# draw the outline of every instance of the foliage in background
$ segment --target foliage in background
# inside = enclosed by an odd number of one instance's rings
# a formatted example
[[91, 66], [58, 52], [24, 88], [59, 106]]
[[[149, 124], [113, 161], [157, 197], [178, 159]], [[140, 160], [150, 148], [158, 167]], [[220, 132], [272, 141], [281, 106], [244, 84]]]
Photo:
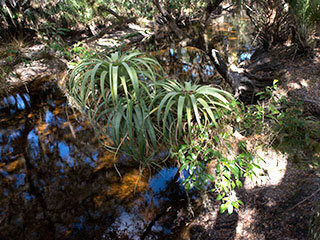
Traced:
[[271, 47], [277, 44], [283, 44], [289, 40], [294, 44], [297, 45], [297, 49], [301, 52], [305, 52], [310, 50], [310, 44], [311, 40], [309, 37], [311, 36], [313, 27], [320, 22], [320, 2], [317, 0], [277, 0], [273, 1], [265, 0], [257, 1], [249, 0], [240, 1], [245, 8], [247, 13], [251, 20], [251, 22], [255, 27], [254, 35], [262, 46], [266, 48]]
[[290, 12], [293, 19], [293, 23], [292, 25], [294, 30], [293, 33], [293, 42], [296, 42], [301, 49], [301, 47], [307, 48], [307, 46], [312, 46], [313, 41], [312, 37], [315, 29], [320, 22], [320, 2], [317, 0], [288, 0], [290, 7]]
[[[60, 28], [71, 29], [78, 26], [81, 24], [86, 27], [91, 27], [92, 23], [97, 25], [104, 24], [106, 18], [115, 17], [119, 20], [124, 17], [128, 18], [137, 17], [143, 17], [152, 18], [155, 14], [155, 10], [152, 1], [140, 0], [129, 1], [119, 0], [97, 0], [93, 1], [81, 0], [58, 0], [50, 1], [32, 0], [28, 1], [20, 0], [15, 1], [7, 0], [0, 0], [0, 26], [4, 28], [14, 29], [20, 31], [25, 28], [33, 29], [42, 33], [50, 34], [53, 27], [55, 31]], [[169, 9], [186, 9], [195, 8], [203, 5], [197, 3], [197, 1], [191, 0], [179, 1], [175, 0], [166, 1]]]
[[290, 3], [291, 10], [294, 14], [298, 16], [303, 26], [308, 27], [305, 25], [311, 24], [315, 24], [316, 22], [320, 22], [320, 2], [317, 0], [288, 0], [289, 5]]
[[84, 30], [88, 28], [93, 33], [99, 25], [104, 25], [108, 20], [116, 18], [120, 21], [121, 17], [119, 13], [129, 14], [126, 4], [122, 4], [123, 1], [117, 0], [98, 0], [94, 1], [78, 0], [47, 1], [35, 0], [27, 1], [19, 0], [15, 1], [5, 0], [0, 0], [0, 26], [5, 29], [9, 29], [13, 33], [23, 34], [27, 30], [36, 31], [39, 36], [48, 38], [49, 39], [61, 34], [65, 31], [74, 30]]
[[258, 41], [264, 48], [268, 48], [276, 45], [277, 44], [282, 44], [287, 41], [290, 33], [289, 27], [292, 23], [289, 16], [288, 9], [285, 2], [282, 0], [278, 0], [272, 1], [266, 0], [256, 1], [252, 0], [248, 0], [241, 3], [245, 5], [246, 12], [249, 17], [251, 22], [255, 28], [254, 35]]

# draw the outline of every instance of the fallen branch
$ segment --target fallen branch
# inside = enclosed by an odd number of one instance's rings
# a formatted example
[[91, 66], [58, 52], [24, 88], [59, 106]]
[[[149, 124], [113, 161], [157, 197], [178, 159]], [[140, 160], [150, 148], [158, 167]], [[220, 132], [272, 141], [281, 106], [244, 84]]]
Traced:
[[102, 37], [107, 33], [112, 31], [116, 29], [116, 28], [135, 21], [135, 18], [131, 18], [129, 19], [128, 19], [123, 22], [121, 22], [113, 24], [112, 25], [105, 28], [95, 35], [91, 37], [86, 39], [85, 42], [88, 43], [89, 43], [98, 39]]
[[317, 189], [319, 190], [317, 190], [311, 194], [311, 195], [307, 197], [303, 200], [298, 203], [288, 210], [290, 211], [297, 207], [299, 205], [303, 203], [311, 198], [319, 192], [320, 192], [320, 188]]

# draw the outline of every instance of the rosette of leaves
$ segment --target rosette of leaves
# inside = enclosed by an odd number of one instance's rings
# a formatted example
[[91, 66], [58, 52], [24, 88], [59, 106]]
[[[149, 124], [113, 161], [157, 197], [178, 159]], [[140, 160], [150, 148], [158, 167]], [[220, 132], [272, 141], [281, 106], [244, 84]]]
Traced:
[[162, 129], [164, 135], [170, 137], [175, 135], [177, 140], [181, 137], [184, 123], [186, 123], [188, 127], [188, 133], [191, 133], [191, 127], [194, 122], [201, 128], [207, 123], [211, 123], [217, 126], [215, 111], [219, 108], [229, 109], [229, 103], [233, 98], [231, 94], [220, 89], [207, 85], [203, 86], [186, 82], [183, 84], [172, 80], [168, 80], [160, 84], [163, 90], [158, 96], [160, 102], [157, 108], [157, 120], [158, 124]]
[[150, 118], [150, 104], [155, 94], [155, 82], [158, 75], [156, 72], [161, 69], [159, 62], [138, 51], [127, 54], [122, 54], [117, 52], [103, 59], [88, 59], [80, 63], [71, 73], [68, 85], [69, 93], [73, 98], [81, 107], [86, 115], [88, 116], [98, 135], [106, 135], [112, 138], [113, 146], [106, 147], [124, 149], [128, 153], [133, 152], [136, 150], [146, 151], [147, 147], [156, 145], [156, 139], [154, 127]]
[[[92, 103], [97, 107], [102, 103], [109, 106], [111, 104], [115, 106], [120, 98], [124, 97], [128, 99], [136, 100], [142, 97], [151, 97], [151, 94], [153, 85], [146, 83], [155, 82], [157, 75], [155, 70], [161, 68], [157, 61], [137, 51], [129, 54], [122, 54], [118, 52], [112, 54], [104, 59], [88, 59], [83, 61], [75, 68], [73, 70], [70, 75], [68, 87], [70, 93], [80, 105], [88, 109], [92, 109]], [[110, 102], [108, 98], [112, 99], [111, 103]]]

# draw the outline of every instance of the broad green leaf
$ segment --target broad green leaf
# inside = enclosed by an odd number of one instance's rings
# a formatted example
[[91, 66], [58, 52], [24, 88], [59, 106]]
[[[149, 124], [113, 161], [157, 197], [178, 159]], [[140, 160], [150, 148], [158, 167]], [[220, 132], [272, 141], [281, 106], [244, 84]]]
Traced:
[[194, 95], [190, 95], [190, 99], [192, 104], [196, 119], [198, 123], [198, 124], [200, 127], [201, 129], [201, 124], [200, 117], [197, 105], [197, 102]]
[[179, 136], [181, 136], [182, 126], [183, 110], [184, 106], [185, 96], [179, 96], [178, 102], [177, 117], [178, 117], [177, 121], [178, 125]]
[[198, 98], [197, 100], [204, 108], [204, 109], [210, 117], [213, 124], [217, 127], [217, 123], [216, 123], [214, 115], [212, 111], [206, 101], [201, 98]]
[[103, 71], [100, 76], [100, 87], [102, 94], [103, 97], [105, 102], [107, 101], [106, 98], [106, 90], [105, 86], [106, 82], [106, 77], [108, 73], [107, 71]]
[[113, 66], [112, 69], [112, 82], [113, 84], [109, 87], [111, 87], [111, 91], [112, 97], [114, 102], [117, 103], [118, 99], [118, 68], [120, 67], [116, 66]]

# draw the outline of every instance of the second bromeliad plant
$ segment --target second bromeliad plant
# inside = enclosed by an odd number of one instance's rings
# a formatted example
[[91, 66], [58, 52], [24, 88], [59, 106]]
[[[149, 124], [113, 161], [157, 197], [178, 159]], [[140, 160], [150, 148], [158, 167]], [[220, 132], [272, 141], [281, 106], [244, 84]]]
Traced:
[[[218, 127], [216, 112], [220, 109], [229, 109], [229, 103], [234, 99], [230, 93], [208, 85], [201, 86], [187, 81], [183, 83], [173, 80], [165, 79], [159, 63], [141, 52], [136, 51], [126, 54], [114, 53], [104, 59], [88, 59], [82, 62], [71, 72], [67, 88], [70, 94], [88, 117], [97, 134], [106, 148], [112, 151], [120, 151], [145, 164], [153, 163], [152, 159], [155, 153], [164, 145], [177, 148], [183, 139], [188, 142], [195, 137], [192, 130], [196, 125], [201, 131], [209, 124]], [[107, 135], [112, 141], [105, 141]], [[184, 164], [184, 170], [190, 170]], [[232, 169], [230, 169], [230, 179], [232, 174]], [[192, 182], [196, 180], [188, 179]]]

